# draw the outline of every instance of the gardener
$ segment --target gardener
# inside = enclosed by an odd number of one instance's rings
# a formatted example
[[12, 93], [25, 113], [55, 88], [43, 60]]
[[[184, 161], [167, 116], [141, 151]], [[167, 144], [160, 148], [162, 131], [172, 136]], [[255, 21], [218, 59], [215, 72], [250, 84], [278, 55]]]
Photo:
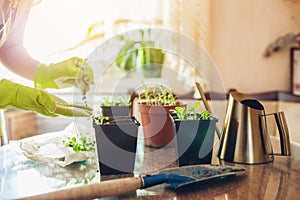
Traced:
[[42, 89], [53, 88], [78, 87], [83, 94], [89, 90], [90, 84], [93, 84], [93, 73], [90, 67], [86, 64], [85, 60], [75, 57], [69, 59], [55, 64], [43, 64], [30, 57], [23, 45], [23, 37], [26, 21], [31, 7], [35, 3], [34, 0], [0, 0], [0, 59], [3, 65], [15, 73], [33, 81], [35, 88], [24, 86], [6, 79], [0, 75], [0, 128], [0, 136], [2, 136], [2, 130], [1, 125], [4, 121], [3, 116], [3, 109], [8, 108], [15, 108], [25, 110], [29, 110], [51, 117], [57, 116], [57, 114], [64, 115], [64, 113], [56, 113], [56, 104], [55, 97]]

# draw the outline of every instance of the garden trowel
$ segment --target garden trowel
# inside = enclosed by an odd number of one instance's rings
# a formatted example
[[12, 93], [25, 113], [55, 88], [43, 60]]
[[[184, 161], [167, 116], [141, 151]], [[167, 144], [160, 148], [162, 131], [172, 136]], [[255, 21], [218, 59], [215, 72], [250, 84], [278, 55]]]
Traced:
[[222, 165], [193, 165], [181, 167], [171, 168], [162, 171], [158, 174], [149, 175], [137, 177], [133, 177], [110, 180], [76, 187], [69, 188], [58, 190], [51, 192], [28, 197], [23, 199], [69, 199], [92, 199], [106, 197], [111, 196], [115, 196], [128, 193], [134, 191], [138, 189], [143, 189], [151, 187], [157, 185], [165, 183], [170, 185], [175, 190], [183, 186], [212, 179], [221, 178], [234, 175], [241, 172], [245, 171], [244, 168]]

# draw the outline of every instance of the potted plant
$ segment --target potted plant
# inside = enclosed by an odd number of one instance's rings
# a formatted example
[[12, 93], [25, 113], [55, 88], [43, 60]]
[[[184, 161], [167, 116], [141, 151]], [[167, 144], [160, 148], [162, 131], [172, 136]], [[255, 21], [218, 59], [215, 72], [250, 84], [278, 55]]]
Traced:
[[116, 65], [120, 68], [126, 71], [130, 71], [134, 69], [138, 66], [141, 66], [142, 71], [144, 78], [157, 78], [161, 77], [163, 63], [165, 58], [165, 54], [162, 49], [155, 46], [155, 42], [149, 38], [150, 34], [150, 29], [146, 30], [140, 30], [141, 36], [141, 40], [136, 40], [126, 39], [123, 37], [119, 37], [126, 42], [125, 43], [120, 50], [117, 56], [116, 61]]
[[180, 105], [177, 98], [172, 89], [168, 89], [161, 86], [156, 86], [151, 89], [143, 83], [143, 91], [139, 92], [138, 97], [137, 110], [140, 114], [140, 120], [143, 130], [145, 145], [152, 147], [160, 148], [166, 146], [174, 146], [174, 127], [171, 120], [169, 116], [171, 110]]
[[97, 151], [101, 175], [117, 174], [124, 173], [133, 173], [134, 169], [136, 153], [137, 142], [138, 128], [140, 124], [133, 116], [115, 116], [111, 117], [105, 116], [100, 116], [94, 118], [93, 126], [95, 130]]
[[200, 106], [200, 102], [198, 102], [194, 104], [194, 106], [189, 108], [181, 107], [175, 107], [175, 109], [171, 111], [172, 120], [175, 125], [176, 129], [176, 147], [177, 165], [182, 166], [196, 164], [211, 164], [213, 146], [214, 142], [214, 135], [216, 128], [216, 124], [218, 120], [206, 110], [201, 112], [197, 111]]
[[161, 77], [162, 72], [162, 68], [165, 56], [165, 54], [163, 53], [161, 48], [157, 48], [153, 47], [155, 45], [154, 44], [146, 46], [147, 45], [141, 45], [138, 50], [138, 55], [140, 58], [140, 62], [143, 75], [146, 78], [157, 78]]
[[130, 115], [131, 101], [131, 96], [129, 95], [127, 96], [108, 96], [104, 97], [100, 104], [101, 109], [102, 111], [102, 115], [105, 116], [128, 116]]

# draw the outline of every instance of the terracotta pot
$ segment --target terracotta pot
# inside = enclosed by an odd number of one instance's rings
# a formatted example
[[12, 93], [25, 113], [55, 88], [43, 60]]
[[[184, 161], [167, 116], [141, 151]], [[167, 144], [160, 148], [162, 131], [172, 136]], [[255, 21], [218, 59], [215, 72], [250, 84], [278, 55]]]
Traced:
[[94, 123], [95, 134], [96, 136], [96, 141], [100, 171], [101, 175], [118, 174], [132, 174], [134, 169], [135, 162], [137, 141], [139, 122], [133, 117], [118, 116], [120, 117], [112, 117], [108, 120], [110, 124], [98, 125]]
[[145, 104], [139, 102], [138, 107], [138, 112], [140, 112], [140, 121], [143, 128], [144, 137], [145, 145], [152, 147], [161, 148], [161, 147], [170, 146], [174, 146], [174, 139], [175, 127], [169, 115], [171, 109], [175, 109], [176, 106], [163, 106], [157, 105], [149, 106]]

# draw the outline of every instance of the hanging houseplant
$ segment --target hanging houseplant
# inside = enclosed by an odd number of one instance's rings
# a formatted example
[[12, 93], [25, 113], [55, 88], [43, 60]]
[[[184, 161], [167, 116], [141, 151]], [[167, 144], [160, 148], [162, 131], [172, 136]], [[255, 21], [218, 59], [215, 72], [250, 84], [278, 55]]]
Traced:
[[[142, 71], [144, 78], [157, 78], [161, 77], [162, 69], [165, 57], [165, 54], [162, 49], [155, 46], [155, 41], [151, 40], [145, 36], [145, 30], [140, 30], [142, 40], [133, 41], [135, 40], [126, 39], [123, 37], [119, 37], [126, 42], [125, 43], [120, 50], [117, 56], [116, 61], [116, 65], [123, 70], [128, 71], [134, 70], [137, 66], [141, 66]], [[150, 29], [146, 32], [150, 35]]]

